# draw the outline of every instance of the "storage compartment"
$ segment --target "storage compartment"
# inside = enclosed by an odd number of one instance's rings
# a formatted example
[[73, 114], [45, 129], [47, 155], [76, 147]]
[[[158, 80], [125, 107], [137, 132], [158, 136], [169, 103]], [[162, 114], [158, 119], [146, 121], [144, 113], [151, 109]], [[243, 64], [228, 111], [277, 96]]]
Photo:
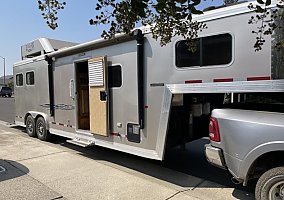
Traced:
[[173, 147], [178, 145], [182, 145], [188, 142], [204, 137], [208, 137], [208, 127], [211, 110], [219, 106], [223, 105], [224, 98], [224, 94], [183, 94], [182, 98], [178, 95], [173, 97], [172, 105], [170, 114], [168, 131], [167, 138], [167, 148]]

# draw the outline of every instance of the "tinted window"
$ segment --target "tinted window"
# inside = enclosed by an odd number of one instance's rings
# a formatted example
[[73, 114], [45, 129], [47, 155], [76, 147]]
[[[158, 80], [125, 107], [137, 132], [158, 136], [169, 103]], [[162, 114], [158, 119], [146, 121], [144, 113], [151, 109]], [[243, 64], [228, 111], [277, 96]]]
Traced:
[[179, 67], [198, 66], [200, 65], [200, 41], [201, 40], [197, 39], [193, 41], [193, 45], [196, 45], [196, 51], [193, 51], [189, 49], [189, 46], [185, 40], [177, 42], [176, 45], [176, 66]]
[[17, 74], [16, 77], [16, 86], [23, 86], [23, 74]]
[[122, 77], [121, 66], [119, 65], [115, 65], [113, 66], [109, 66], [108, 69], [108, 84], [109, 88], [117, 87], [121, 87], [122, 83]]
[[34, 72], [27, 72], [26, 75], [26, 84], [29, 85], [34, 85]]
[[12, 91], [12, 89], [8, 87], [2, 87], [2, 91]]
[[218, 65], [222, 65], [230, 63], [232, 59], [232, 36], [229, 34], [220, 34], [222, 35], [217, 35], [194, 39], [192, 44], [196, 45], [196, 51], [193, 52], [190, 50], [186, 40], [181, 41], [177, 42], [175, 50], [176, 54], [176, 66], [178, 67], [205, 66]]

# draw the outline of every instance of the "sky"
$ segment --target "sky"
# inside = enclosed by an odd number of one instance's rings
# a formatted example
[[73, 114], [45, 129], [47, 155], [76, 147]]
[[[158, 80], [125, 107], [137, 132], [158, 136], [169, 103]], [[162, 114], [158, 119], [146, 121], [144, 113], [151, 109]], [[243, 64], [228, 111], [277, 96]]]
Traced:
[[[79, 43], [86, 42], [100, 38], [102, 31], [108, 27], [104, 26], [93, 26], [89, 25], [89, 20], [95, 16], [95, 10], [96, 0], [65, 0], [67, 4], [64, 10], [59, 11], [58, 17], [59, 17], [58, 23], [59, 27], [55, 30], [51, 30], [41, 16], [41, 12], [38, 8], [37, 0], [20, 0], [16, 1], [8, 0], [2, 0], [0, 6], [0, 56], [5, 58], [6, 68], [5, 66], [6, 75], [13, 75], [13, 64], [21, 60], [21, 56], [20, 47], [36, 39], [43, 37]], [[207, 7], [213, 5], [218, 5], [222, 4], [223, 0], [208, 0], [203, 2], [202, 7]], [[4, 73], [4, 60], [0, 58], [0, 78]]]

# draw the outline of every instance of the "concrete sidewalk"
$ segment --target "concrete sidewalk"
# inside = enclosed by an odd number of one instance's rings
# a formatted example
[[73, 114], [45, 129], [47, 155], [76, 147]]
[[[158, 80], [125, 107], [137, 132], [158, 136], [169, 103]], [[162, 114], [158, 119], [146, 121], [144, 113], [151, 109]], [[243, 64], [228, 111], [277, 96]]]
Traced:
[[[166, 177], [161, 179], [104, 160], [96, 159], [91, 159], [83, 155], [79, 152], [50, 143], [43, 142], [36, 139], [27, 137], [27, 135], [20, 130], [0, 125], [0, 199], [39, 199], [43, 200], [48, 199], [88, 199], [121, 199], [125, 200], [142, 199], [172, 200], [219, 199], [253, 199], [253, 195], [242, 192], [233, 188], [226, 188], [217, 184], [168, 169], [150, 164], [146, 166], [151, 172], [150, 174], [159, 173], [159, 177]], [[166, 180], [175, 180], [173, 181], [164, 181]]]

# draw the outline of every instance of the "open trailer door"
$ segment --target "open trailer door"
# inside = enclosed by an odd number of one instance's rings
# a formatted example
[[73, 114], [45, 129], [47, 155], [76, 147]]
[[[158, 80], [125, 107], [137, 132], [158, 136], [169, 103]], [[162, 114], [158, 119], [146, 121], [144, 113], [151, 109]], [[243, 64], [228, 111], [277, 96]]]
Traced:
[[107, 93], [108, 95], [108, 90], [106, 77], [106, 57], [96, 57], [98, 58], [90, 59], [88, 62], [89, 74], [89, 95], [90, 117], [90, 129], [91, 133], [104, 136], [108, 136], [108, 98]]

